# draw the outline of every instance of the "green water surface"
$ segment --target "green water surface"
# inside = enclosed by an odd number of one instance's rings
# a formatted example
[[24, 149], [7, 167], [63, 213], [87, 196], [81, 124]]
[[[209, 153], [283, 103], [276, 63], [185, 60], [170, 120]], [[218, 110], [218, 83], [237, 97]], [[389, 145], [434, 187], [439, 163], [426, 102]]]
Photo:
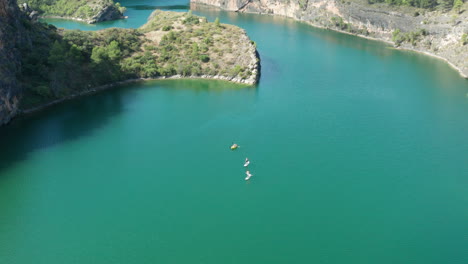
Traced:
[[[442, 61], [409, 52], [394, 50], [384, 44], [314, 28], [283, 18], [202, 10], [195, 13], [243, 27], [257, 44], [262, 61], [262, 74], [259, 86], [249, 87], [217, 81], [197, 80], [171, 80], [137, 83], [68, 102], [16, 120], [0, 130], [0, 264], [117, 263], [297, 263], [468, 264], [468, 82]], [[55, 25], [87, 30], [113, 26], [136, 27], [143, 25], [155, 5], [178, 10], [186, 1], [123, 1], [130, 19], [91, 26], [63, 20], [51, 20]], [[255, 175], [246, 183], [243, 161], [247, 156], [251, 160], [250, 171]], [[236, 151], [229, 151], [232, 141], [242, 146]]]

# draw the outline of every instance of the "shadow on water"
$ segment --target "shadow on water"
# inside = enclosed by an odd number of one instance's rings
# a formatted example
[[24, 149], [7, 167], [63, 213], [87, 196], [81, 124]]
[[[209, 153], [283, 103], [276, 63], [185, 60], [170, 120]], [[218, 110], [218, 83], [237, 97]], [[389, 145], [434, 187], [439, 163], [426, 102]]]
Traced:
[[248, 88], [255, 88], [255, 86], [248, 85], [229, 82], [221, 80], [197, 79], [165, 79], [161, 80], [147, 81], [143, 83], [137, 83], [131, 84], [127, 87], [134, 87], [136, 86], [141, 87], [145, 87], [160, 86], [165, 88], [185, 90], [189, 90], [197, 92], [207, 92], [205, 91], [214, 92], [224, 92], [227, 90], [234, 90]]
[[102, 127], [106, 125], [110, 118], [122, 112], [125, 104], [124, 100], [129, 100], [127, 91], [119, 87], [118, 89], [65, 102], [51, 107], [39, 112], [30, 114], [16, 119], [6, 126], [0, 128], [0, 174], [9, 167], [20, 161], [27, 159], [28, 155], [35, 151], [55, 146], [65, 142], [74, 140], [91, 135]]
[[29, 154], [68, 142], [91, 136], [105, 126], [114, 117], [124, 112], [127, 107], [134, 102], [138, 102], [140, 93], [145, 89], [153, 89], [158, 88], [176, 90], [189, 90], [194, 93], [222, 93], [230, 90], [249, 89], [256, 90], [256, 86], [250, 86], [223, 81], [196, 79], [168, 79], [131, 83], [111, 90], [65, 102], [16, 119], [6, 126], [0, 128], [0, 177], [5, 170], [19, 162], [27, 159]]

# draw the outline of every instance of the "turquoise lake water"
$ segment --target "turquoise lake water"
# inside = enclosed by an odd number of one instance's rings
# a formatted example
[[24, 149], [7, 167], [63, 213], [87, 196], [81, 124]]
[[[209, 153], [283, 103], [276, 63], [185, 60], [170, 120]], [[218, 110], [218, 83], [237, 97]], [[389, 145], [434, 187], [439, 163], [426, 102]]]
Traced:
[[[361, 263], [468, 264], [468, 82], [442, 61], [405, 51], [397, 51], [384, 44], [315, 28], [284, 18], [221, 12], [213, 10], [198, 10], [193, 13], [243, 27], [257, 44], [262, 62], [262, 76], [258, 86], [248, 87], [224, 82], [201, 80], [168, 80], [137, 83], [68, 102], [16, 120], [0, 130], [0, 263], [14, 264], [33, 263], [305, 263]], [[49, 20], [58, 26], [91, 30], [113, 26], [140, 27], [155, 7], [183, 11], [187, 6], [186, 1], [121, 1], [128, 8], [129, 19], [91, 26], [63, 20]], [[243, 162], [247, 156], [251, 161], [250, 171], [255, 175], [246, 183]], [[241, 146], [236, 152], [228, 149], [235, 141]]]

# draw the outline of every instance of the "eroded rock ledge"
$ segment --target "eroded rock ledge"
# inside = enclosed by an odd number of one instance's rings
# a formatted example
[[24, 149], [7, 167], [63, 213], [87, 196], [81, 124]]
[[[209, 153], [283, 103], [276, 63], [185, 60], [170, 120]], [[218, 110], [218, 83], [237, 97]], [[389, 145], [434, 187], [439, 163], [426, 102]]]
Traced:
[[309, 23], [313, 26], [331, 29], [391, 43], [398, 47], [416, 51], [443, 59], [456, 69], [463, 77], [468, 78], [468, 44], [462, 42], [463, 34], [468, 34], [468, 11], [457, 15], [452, 12], [445, 13], [438, 11], [431, 12], [419, 9], [391, 7], [384, 4], [378, 4], [368, 5], [367, 1], [357, 0], [349, 0], [345, 1], [337, 0], [191, 0], [192, 8], [196, 9], [200, 5], [209, 5], [230, 11], [278, 15], [292, 18]]

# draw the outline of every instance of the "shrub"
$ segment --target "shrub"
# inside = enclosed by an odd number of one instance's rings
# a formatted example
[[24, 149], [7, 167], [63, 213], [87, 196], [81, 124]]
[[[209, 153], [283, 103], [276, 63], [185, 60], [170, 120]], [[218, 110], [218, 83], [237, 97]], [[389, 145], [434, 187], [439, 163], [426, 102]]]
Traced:
[[191, 15], [187, 17], [183, 22], [183, 24], [193, 25], [194, 24], [199, 24], [199, 22], [200, 22], [198, 17]]
[[396, 44], [394, 45], [398, 46], [404, 41], [404, 37], [403, 39], [400, 29], [397, 29], [393, 31], [392, 36], [392, 41]]
[[201, 56], [199, 57], [202, 62], [206, 62], [205, 63], [210, 61], [210, 59], [208, 55], [202, 54], [203, 55], [199, 55]]
[[239, 73], [243, 71], [242, 67], [239, 65], [235, 65], [235, 67], [231, 69], [230, 73], [235, 76], [239, 74]]
[[461, 0], [455, 0], [453, 6], [453, 10], [458, 13], [461, 13], [461, 9], [463, 5], [463, 1]]

